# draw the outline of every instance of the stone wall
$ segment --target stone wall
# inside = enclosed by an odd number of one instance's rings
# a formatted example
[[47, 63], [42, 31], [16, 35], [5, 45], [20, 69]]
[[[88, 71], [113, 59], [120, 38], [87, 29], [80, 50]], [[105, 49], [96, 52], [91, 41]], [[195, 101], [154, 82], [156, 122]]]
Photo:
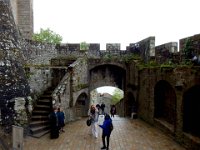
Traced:
[[23, 55], [25, 62], [24, 67], [26, 72], [26, 76], [28, 80], [31, 90], [32, 95], [34, 95], [34, 100], [37, 99], [37, 96], [40, 96], [42, 92], [51, 86], [52, 74], [51, 63], [51, 59], [57, 57], [57, 53], [56, 46], [52, 44], [43, 43], [35, 42], [30, 40], [26, 40], [22, 39], [20, 42], [21, 47], [23, 54]]
[[[102, 66], [97, 66], [93, 69], [90, 70], [90, 82], [89, 80], [90, 86], [90, 90], [92, 90], [102, 86], [110, 86], [117, 87], [123, 90], [124, 88], [124, 81], [126, 73], [125, 72], [124, 68], [122, 68], [110, 65], [100, 65]], [[119, 73], [120, 71], [120, 75]]]
[[88, 79], [87, 74], [88, 76], [87, 64], [87, 60], [83, 58], [79, 58], [78, 60], [73, 63], [68, 67], [66, 75], [63, 78], [57, 87], [54, 91], [53, 96], [53, 104], [56, 106], [62, 107], [66, 115], [66, 122], [71, 121], [76, 119], [76, 108], [74, 107], [77, 99], [81, 93], [87, 93], [88, 96]]
[[[72, 75], [73, 77], [73, 85], [72, 83], [73, 91], [73, 106], [74, 106], [79, 95], [85, 91], [85, 93], [89, 94], [88, 93], [88, 71], [87, 67], [88, 69], [88, 64], [87, 59], [82, 58], [81, 60], [80, 58], [72, 65], [70, 66], [73, 67]], [[84, 91], [83, 90], [84, 88]]]
[[177, 62], [177, 58], [172, 56], [177, 55], [178, 55], [178, 46], [177, 42], [171, 42], [169, 43], [163, 44], [155, 47], [155, 59], [158, 64], [168, 63], [168, 65], [171, 61], [171, 63], [175, 63]]
[[35, 65], [42, 66], [46, 65], [49, 66], [50, 64], [51, 59], [57, 57], [57, 52], [56, 45], [52, 44], [42, 43], [29, 40], [21, 40], [21, 47], [26, 61], [26, 65], [34, 66]]
[[[167, 68], [155, 67], [155, 68], [139, 70], [139, 88], [137, 92], [138, 98], [137, 97], [138, 105], [138, 113], [139, 117], [151, 124], [162, 129], [165, 132], [172, 135], [173, 137], [175, 134], [175, 139], [190, 149], [195, 148], [193, 147], [198, 147], [198, 140], [195, 140], [191, 135], [189, 136], [183, 132], [183, 106], [184, 92], [193, 87], [200, 84], [199, 75], [199, 67], [195, 67], [191, 68], [187, 67]], [[176, 111], [174, 112], [176, 113], [175, 118], [176, 119], [175, 124], [170, 127], [169, 125], [164, 122], [161, 121], [158, 123], [154, 115], [155, 107], [155, 90], [156, 84], [160, 81], [164, 81], [170, 85], [172, 89], [176, 96], [174, 97], [175, 101], [176, 99], [175, 106], [171, 106], [171, 104], [172, 103], [165, 103], [166, 107], [164, 108], [168, 108], [175, 107]], [[193, 143], [194, 144], [189, 144], [189, 143]], [[164, 111], [168, 112], [168, 110]]]
[[155, 56], [155, 37], [150, 37], [145, 39], [144, 39], [136, 43], [131, 43], [127, 48], [127, 50], [132, 52], [136, 54], [139, 54], [146, 64], [147, 63], [150, 61], [151, 57]]
[[80, 50], [80, 44], [72, 44], [68, 43], [70, 44], [65, 44], [57, 45], [57, 50], [59, 58], [60, 57], [69, 56], [70, 54], [70, 57], [82, 57], [87, 55], [89, 57], [99, 57], [100, 55], [100, 44], [92, 43], [88, 43], [89, 45], [89, 49], [85, 51], [84, 50]]
[[[17, 28], [15, 24], [10, 5], [9, 3], [4, 1], [0, 1], [0, 17], [1, 15], [0, 22], [0, 98], [1, 124], [3, 124], [6, 130], [6, 131], [11, 132], [11, 128], [14, 123], [14, 119], [15, 120], [19, 119], [19, 117], [23, 117], [26, 121], [27, 119], [27, 115], [17, 115], [18, 113], [18, 109], [13, 107], [17, 104], [18, 100], [24, 99], [24, 102], [28, 102], [27, 97], [29, 96], [30, 92], [30, 88], [28, 82], [26, 78], [24, 69], [22, 64], [23, 62], [23, 57], [21, 49], [19, 39], [20, 41], [20, 37]], [[23, 109], [25, 112], [25, 105], [23, 105], [24, 109]]]
[[196, 35], [185, 38], [179, 40], [179, 45], [180, 45], [179, 47], [181, 55], [183, 58], [184, 60], [184, 56], [182, 56], [186, 53], [183, 51], [187, 51], [187, 56], [185, 56], [185, 59], [193, 59], [195, 55], [197, 57], [197, 61], [199, 61], [196, 63], [200, 64], [200, 34], [196, 34]]
[[29, 87], [27, 82], [21, 62], [22, 58], [22, 55], [18, 40], [19, 38], [17, 29], [14, 23], [14, 19], [11, 14], [11, 10], [10, 9], [9, 4], [7, 4], [2, 1], [0, 1], [0, 12], [1, 16], [0, 23], [1, 30], [0, 39], [0, 46], [1, 44], [0, 51], [0, 86], [1, 96], [2, 100], [9, 100], [14, 97], [19, 96], [24, 96], [28, 95], [29, 91]]
[[120, 43], [107, 43], [106, 46], [106, 50], [109, 51], [116, 51], [121, 50], [120, 45]]

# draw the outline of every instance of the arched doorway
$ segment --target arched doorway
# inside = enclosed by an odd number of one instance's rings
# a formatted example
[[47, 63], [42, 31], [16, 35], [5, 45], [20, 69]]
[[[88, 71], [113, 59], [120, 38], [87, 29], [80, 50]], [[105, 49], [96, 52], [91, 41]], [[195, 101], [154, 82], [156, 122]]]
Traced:
[[88, 97], [86, 93], [82, 93], [82, 95], [81, 93], [77, 99], [75, 106], [76, 113], [76, 117], [80, 117], [87, 116], [89, 106], [89, 102]]
[[126, 116], [132, 117], [131, 116], [132, 113], [136, 113], [137, 111], [137, 107], [136, 103], [135, 98], [131, 92], [128, 93], [128, 98], [126, 106], [127, 110], [126, 111]]
[[194, 86], [185, 92], [183, 96], [183, 131], [199, 137], [200, 137], [200, 124], [199, 120], [200, 112], [200, 85], [195, 85], [197, 86]]
[[176, 117], [176, 95], [174, 90], [170, 84], [166, 81], [162, 80], [156, 84], [154, 91], [154, 117], [166, 123], [172, 127], [172, 130], [174, 130], [174, 128]]

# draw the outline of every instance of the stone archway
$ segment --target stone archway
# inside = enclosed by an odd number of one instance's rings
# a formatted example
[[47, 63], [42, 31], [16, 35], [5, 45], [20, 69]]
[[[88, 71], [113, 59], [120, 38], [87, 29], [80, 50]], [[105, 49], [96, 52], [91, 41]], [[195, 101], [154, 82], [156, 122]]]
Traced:
[[199, 101], [200, 95], [200, 85], [195, 85], [185, 92], [183, 96], [183, 131], [199, 137], [200, 137], [200, 124], [199, 120], [200, 112], [200, 99]]
[[83, 93], [79, 95], [75, 104], [75, 107], [76, 117], [83, 117], [88, 115], [89, 101], [88, 97], [86, 93]]
[[176, 96], [175, 92], [173, 88], [167, 81], [161, 80], [156, 85], [154, 89], [154, 117], [158, 119], [167, 125], [167, 126], [172, 128], [173, 131], [174, 129], [176, 117]]
[[99, 87], [106, 86], [111, 86], [116, 87], [122, 90], [124, 90], [125, 86], [126, 78], [126, 71], [125, 69], [118, 66], [107, 64], [103, 64], [105, 65], [100, 65], [95, 67], [90, 70], [89, 71], [89, 86], [90, 91]]

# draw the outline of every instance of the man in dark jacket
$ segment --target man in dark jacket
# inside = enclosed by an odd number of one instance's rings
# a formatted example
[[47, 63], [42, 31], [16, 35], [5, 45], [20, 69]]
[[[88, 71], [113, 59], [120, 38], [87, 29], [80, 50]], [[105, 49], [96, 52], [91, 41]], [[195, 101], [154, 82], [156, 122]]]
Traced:
[[[103, 123], [103, 125], [99, 125], [103, 130], [102, 137], [102, 139], [103, 147], [100, 149], [104, 149], [109, 150], [109, 140], [112, 129], [111, 126], [112, 128], [112, 120], [108, 114], [105, 114], [105, 119]], [[107, 145], [106, 147], [105, 141], [105, 137], [107, 141]]]
[[58, 108], [54, 107], [52, 112], [51, 113], [49, 117], [50, 121], [50, 137], [51, 139], [55, 139], [59, 137], [58, 121], [57, 114], [57, 109]]
[[101, 105], [102, 115], [104, 115], [105, 104], [103, 102]]

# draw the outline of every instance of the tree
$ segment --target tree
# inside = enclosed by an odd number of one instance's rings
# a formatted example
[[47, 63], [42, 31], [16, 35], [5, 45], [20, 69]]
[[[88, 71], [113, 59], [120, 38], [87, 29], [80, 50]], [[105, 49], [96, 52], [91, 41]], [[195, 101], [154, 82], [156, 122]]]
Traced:
[[32, 38], [35, 42], [36, 41], [55, 44], [60, 44], [62, 40], [62, 37], [58, 34], [55, 33], [48, 28], [46, 29], [42, 29], [41, 27], [40, 32], [41, 33], [35, 33]]
[[80, 45], [80, 50], [85, 51], [89, 50], [89, 44], [88, 44], [85, 42], [81, 42]]
[[117, 88], [116, 87], [113, 93], [112, 100], [112, 104], [115, 104], [121, 100], [124, 96], [123, 91]]

